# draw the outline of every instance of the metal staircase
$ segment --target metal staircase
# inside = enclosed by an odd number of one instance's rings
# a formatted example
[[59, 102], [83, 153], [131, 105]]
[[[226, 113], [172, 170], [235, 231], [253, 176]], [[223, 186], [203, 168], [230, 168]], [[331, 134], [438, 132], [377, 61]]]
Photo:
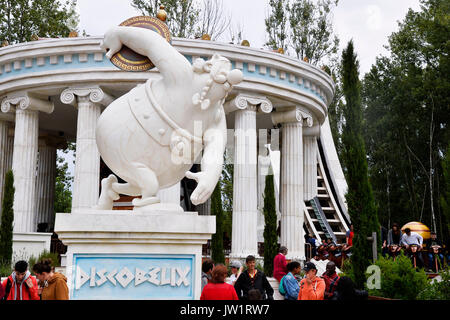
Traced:
[[331, 238], [338, 244], [345, 243], [346, 239], [346, 233], [349, 221], [345, 215], [343, 215], [337, 203], [332, 191], [332, 186], [326, 174], [326, 171], [319, 152], [318, 153], [317, 176], [317, 196], [312, 199], [307, 199], [305, 202], [304, 215], [305, 213], [305, 222], [304, 229], [320, 241], [324, 239]]
[[326, 238], [332, 238], [334, 242], [338, 242], [337, 241], [336, 237], [329, 223], [328, 222], [320, 204], [318, 197], [314, 197], [314, 198], [310, 200], [311, 207], [312, 207], [316, 218]]

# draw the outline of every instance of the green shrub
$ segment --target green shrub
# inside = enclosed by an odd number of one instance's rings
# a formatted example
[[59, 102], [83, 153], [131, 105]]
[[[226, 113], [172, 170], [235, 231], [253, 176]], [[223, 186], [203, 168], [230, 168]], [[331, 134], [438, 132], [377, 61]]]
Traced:
[[52, 266], [55, 267], [59, 267], [60, 265], [58, 257], [58, 253], [52, 253], [46, 250], [40, 254], [38, 258], [34, 257], [35, 256], [30, 257], [28, 263], [30, 272], [32, 272], [32, 269], [34, 265], [35, 264], [43, 259], [48, 259], [49, 257], [52, 261]]
[[426, 289], [419, 293], [418, 299], [423, 300], [450, 300], [450, 268], [440, 273], [441, 278], [442, 276], [442, 281], [435, 281], [426, 288]]
[[350, 259], [345, 259], [342, 268], [340, 269], [341, 271], [339, 274], [340, 277], [345, 277], [343, 276], [349, 277], [355, 284], [355, 276], [353, 267]]
[[12, 267], [11, 262], [3, 259], [0, 259], [0, 277], [6, 277], [10, 275], [12, 271], [13, 268]]
[[273, 175], [267, 175], [265, 179], [264, 202], [264, 209], [263, 207], [264, 214], [265, 224], [263, 236], [264, 236], [264, 269], [262, 269], [267, 276], [272, 276], [273, 274], [274, 264], [273, 266], [274, 259], [278, 252], [277, 220], [275, 205], [274, 184]]
[[417, 270], [414, 268], [409, 258], [408, 259], [403, 253], [394, 260], [389, 258], [380, 257], [375, 264], [381, 269], [381, 289], [368, 289], [369, 295], [385, 297], [386, 298], [409, 300], [414, 300], [418, 298], [418, 294], [424, 290], [429, 286], [429, 281], [425, 272], [423, 269]]
[[2, 205], [2, 212], [0, 226], [0, 260], [10, 264], [12, 260], [13, 252], [13, 230], [14, 212], [13, 208], [15, 187], [14, 189], [14, 178], [13, 173], [10, 169], [5, 176], [4, 193]]

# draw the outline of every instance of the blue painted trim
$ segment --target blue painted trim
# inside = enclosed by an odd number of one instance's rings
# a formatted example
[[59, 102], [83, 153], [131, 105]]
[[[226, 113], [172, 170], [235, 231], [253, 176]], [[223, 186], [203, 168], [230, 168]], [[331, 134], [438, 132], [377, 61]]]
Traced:
[[[0, 66], [2, 73], [0, 76], [0, 80], [11, 78], [17, 76], [25, 75], [37, 72], [50, 72], [58, 70], [83, 69], [86, 68], [115, 68], [113, 64], [107, 59], [103, 53], [102, 57], [102, 61], [95, 61], [93, 52], [89, 54], [86, 62], [80, 62], [79, 58], [79, 54], [72, 54], [72, 62], [68, 63], [64, 63], [64, 56], [62, 55], [57, 56], [57, 64], [50, 64], [50, 57], [44, 57], [44, 65], [40, 66], [37, 65], [37, 59], [33, 57], [31, 67], [25, 67], [25, 60], [21, 61], [21, 70], [14, 70], [14, 63], [10, 63], [11, 67], [11, 72], [5, 72], [5, 65]], [[276, 76], [271, 76], [269, 67], [268, 66], [265, 74], [260, 74], [260, 65], [255, 65], [255, 71], [249, 71], [248, 63], [244, 61], [242, 70], [244, 77], [251, 78], [256, 78], [306, 92], [314, 95], [325, 102], [325, 98], [318, 93], [298, 83], [298, 78], [296, 75], [294, 82], [289, 81], [290, 73], [286, 72], [286, 79], [281, 79], [279, 70], [277, 70]], [[192, 55], [185, 55], [186, 59], [192, 64]], [[232, 67], [236, 69], [236, 62], [232, 60]], [[208, 57], [202, 56], [203, 59], [208, 59]]]

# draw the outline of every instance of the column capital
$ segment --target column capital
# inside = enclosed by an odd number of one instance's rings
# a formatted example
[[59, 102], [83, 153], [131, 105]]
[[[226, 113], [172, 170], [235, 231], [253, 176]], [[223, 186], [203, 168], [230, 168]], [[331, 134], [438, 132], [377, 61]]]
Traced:
[[49, 114], [53, 112], [54, 108], [54, 104], [50, 101], [40, 97], [35, 96], [27, 92], [18, 92], [9, 94], [2, 99], [1, 106], [1, 112], [6, 113], [13, 112], [17, 110], [28, 110], [41, 111]]
[[303, 108], [299, 107], [289, 107], [282, 111], [272, 113], [272, 121], [274, 125], [290, 123], [297, 123], [302, 126], [311, 127], [313, 126], [313, 118], [311, 114]]
[[115, 98], [106, 93], [98, 86], [80, 86], [78, 87], [71, 87], [67, 88], [61, 93], [60, 98], [61, 102], [65, 104], [70, 104], [76, 106], [78, 101], [76, 98], [84, 97], [88, 98], [90, 102], [94, 103], [98, 103], [105, 106], [109, 105]]
[[265, 113], [269, 113], [272, 111], [273, 107], [271, 102], [268, 98], [264, 96], [241, 93], [236, 96], [236, 97], [225, 104], [224, 108], [227, 114], [228, 113], [238, 110], [246, 110], [244, 109], [258, 111]]

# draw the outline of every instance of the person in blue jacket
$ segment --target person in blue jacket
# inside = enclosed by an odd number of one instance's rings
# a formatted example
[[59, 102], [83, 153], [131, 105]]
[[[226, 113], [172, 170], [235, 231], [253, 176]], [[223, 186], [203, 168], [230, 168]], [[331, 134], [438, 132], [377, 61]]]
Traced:
[[283, 287], [285, 291], [285, 300], [297, 300], [297, 299], [299, 292], [299, 286], [298, 282], [295, 277], [295, 275], [300, 273], [301, 269], [300, 263], [296, 261], [293, 261], [289, 263], [288, 262], [287, 267], [288, 272], [287, 274], [284, 278], [282, 282]]

